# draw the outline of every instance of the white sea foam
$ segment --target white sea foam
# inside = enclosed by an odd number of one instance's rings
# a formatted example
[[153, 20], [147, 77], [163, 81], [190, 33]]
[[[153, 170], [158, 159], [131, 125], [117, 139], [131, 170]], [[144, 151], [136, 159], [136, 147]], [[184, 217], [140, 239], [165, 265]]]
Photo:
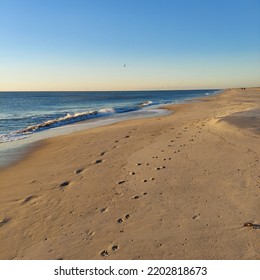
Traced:
[[88, 111], [86, 112], [81, 112], [72, 114], [68, 113], [66, 116], [46, 121], [42, 123], [30, 126], [16, 132], [18, 134], [25, 134], [30, 133], [48, 128], [51, 128], [59, 126], [85, 120], [93, 117], [102, 116], [110, 114], [113, 114], [115, 111], [111, 108], [104, 108], [104, 109]]

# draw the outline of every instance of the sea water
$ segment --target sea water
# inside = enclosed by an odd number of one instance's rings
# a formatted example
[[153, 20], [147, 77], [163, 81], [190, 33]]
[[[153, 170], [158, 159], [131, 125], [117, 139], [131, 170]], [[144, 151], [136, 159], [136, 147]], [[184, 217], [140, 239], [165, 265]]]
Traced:
[[108, 124], [113, 122], [136, 117], [143, 117], [163, 114], [166, 112], [157, 108], [161, 106], [174, 103], [183, 103], [194, 98], [215, 94], [220, 91], [216, 89], [212, 90], [178, 90], [156, 91], [118, 91], [72, 92], [74, 91], [66, 92], [0, 92], [0, 166], [3, 166], [17, 158], [20, 153], [20, 147], [38, 140], [57, 135], [97, 126]]

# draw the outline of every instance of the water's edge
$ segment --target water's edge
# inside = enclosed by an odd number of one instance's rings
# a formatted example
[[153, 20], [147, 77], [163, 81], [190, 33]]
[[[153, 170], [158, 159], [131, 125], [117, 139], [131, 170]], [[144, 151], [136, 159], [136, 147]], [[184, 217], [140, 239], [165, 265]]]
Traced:
[[151, 108], [142, 113], [142, 111], [136, 112], [124, 113], [110, 117], [106, 117], [84, 121], [42, 131], [39, 132], [32, 135], [28, 138], [22, 139], [16, 141], [3, 143], [0, 144], [0, 170], [8, 167], [22, 160], [29, 153], [37, 147], [39, 146], [36, 144], [45, 139], [51, 138], [63, 135], [71, 134], [76, 132], [98, 127], [106, 126], [123, 121], [130, 120], [146, 118], [150, 118], [169, 115], [171, 112], [170, 110], [158, 108]]
[[[58, 127], [40, 131], [31, 135], [27, 138], [21, 139], [16, 141], [1, 143], [0, 146], [0, 170], [1, 170], [17, 163], [24, 159], [31, 151], [35, 149], [42, 140], [62, 135], [65, 135], [88, 129], [93, 128], [110, 125], [116, 123], [123, 121], [130, 120], [146, 118], [150, 118], [164, 116], [169, 115], [174, 112], [166, 108], [172, 105], [182, 104], [186, 104], [192, 102], [203, 102], [202, 98], [205, 98], [205, 96], [188, 99], [179, 103], [163, 104], [151, 106], [143, 110], [128, 112], [110, 116], [106, 116], [95, 119], [90, 119], [85, 121], [73, 123]], [[206, 98], [217, 95], [223, 93], [223, 90], [217, 90], [213, 95], [207, 96]]]

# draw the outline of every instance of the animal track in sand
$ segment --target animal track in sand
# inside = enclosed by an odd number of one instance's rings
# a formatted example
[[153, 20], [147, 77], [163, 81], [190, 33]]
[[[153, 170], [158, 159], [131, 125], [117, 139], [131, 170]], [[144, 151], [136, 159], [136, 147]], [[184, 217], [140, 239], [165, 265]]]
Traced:
[[103, 160], [102, 159], [98, 159], [93, 163], [98, 164], [103, 162]]
[[114, 251], [118, 250], [118, 246], [117, 245], [113, 245], [112, 248], [113, 252]]
[[74, 171], [75, 174], [79, 174], [85, 169], [82, 168], [80, 168]]
[[129, 173], [131, 174], [129, 175], [133, 175], [137, 174], [133, 171]]
[[101, 213], [106, 212], [107, 212], [108, 208], [106, 207], [102, 208], [100, 210]]
[[0, 223], [0, 227], [1, 227], [8, 223], [11, 219], [12, 218], [5, 218], [1, 220]]
[[[108, 250], [104, 250], [100, 252], [100, 255], [103, 257], [108, 257], [109, 255], [109, 254]], [[117, 251], [119, 247], [118, 245], [112, 245], [111, 250], [113, 251]]]
[[32, 200], [37, 198], [37, 196], [34, 196], [32, 195], [24, 199], [21, 203], [21, 205], [23, 205]]
[[59, 187], [62, 188], [63, 188], [69, 185], [71, 183], [68, 181], [63, 181], [65, 182], [61, 183]]
[[[119, 218], [117, 221], [117, 223], [121, 224], [122, 223], [124, 222], [123, 218]], [[126, 220], [130, 218], [130, 215], [128, 214], [126, 214], [125, 217]]]
[[249, 227], [255, 229], [260, 229], [260, 224], [255, 224], [250, 222], [246, 222], [245, 224], [244, 222], [244, 227]]
[[159, 166], [161, 167], [157, 167], [156, 170], [165, 169], [167, 167], [163, 166]]
[[100, 153], [100, 156], [102, 156], [106, 154], [106, 151], [104, 151]]
[[103, 250], [100, 254], [102, 257], [106, 257], [110, 255], [109, 254], [107, 250]]
[[196, 219], [200, 218], [200, 214], [196, 214], [198, 215], [194, 215], [192, 218], [193, 220]]
[[135, 195], [137, 196], [135, 196], [130, 199], [139, 199], [139, 196]]
[[122, 184], [126, 182], [125, 180], [122, 180], [118, 182], [118, 184]]

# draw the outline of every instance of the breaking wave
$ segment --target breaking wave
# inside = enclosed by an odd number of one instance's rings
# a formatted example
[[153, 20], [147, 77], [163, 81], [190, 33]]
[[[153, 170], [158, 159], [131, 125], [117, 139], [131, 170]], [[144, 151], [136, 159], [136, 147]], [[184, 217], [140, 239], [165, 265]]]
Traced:
[[50, 119], [46, 121], [31, 125], [24, 128], [8, 134], [0, 134], [0, 143], [15, 141], [29, 137], [30, 134], [44, 130], [57, 127], [63, 126], [65, 125], [83, 121], [94, 118], [129, 112], [139, 110], [145, 107], [155, 104], [151, 101], [145, 101], [140, 103], [139, 103], [130, 107], [129, 106], [114, 108], [103, 108], [98, 110], [94, 110], [83, 112], [72, 113], [68, 113], [64, 116], [56, 118]]

